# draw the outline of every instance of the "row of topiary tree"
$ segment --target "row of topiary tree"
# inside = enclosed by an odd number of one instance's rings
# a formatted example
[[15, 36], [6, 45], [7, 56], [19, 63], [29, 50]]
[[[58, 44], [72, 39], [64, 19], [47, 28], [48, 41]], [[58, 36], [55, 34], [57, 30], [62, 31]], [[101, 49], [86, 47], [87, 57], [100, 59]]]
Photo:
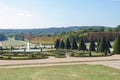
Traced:
[[[97, 43], [97, 46], [95, 43], [94, 39], [91, 40], [88, 50], [86, 47], [86, 45], [84, 39], [81, 37], [79, 41], [79, 45], [78, 45], [76, 40], [74, 37], [71, 43], [68, 37], [65, 41], [65, 42], [62, 40], [57, 39], [55, 43], [55, 48], [58, 49], [66, 49], [79, 50], [80, 51], [81, 50], [86, 51], [86, 50], [90, 52], [90, 56], [92, 51], [101, 52], [105, 54], [106, 55], [109, 53], [111, 53], [110, 48], [112, 48], [112, 47], [109, 40], [105, 37], [100, 38]], [[113, 53], [120, 53], [120, 36], [118, 36], [115, 40], [113, 47]]]

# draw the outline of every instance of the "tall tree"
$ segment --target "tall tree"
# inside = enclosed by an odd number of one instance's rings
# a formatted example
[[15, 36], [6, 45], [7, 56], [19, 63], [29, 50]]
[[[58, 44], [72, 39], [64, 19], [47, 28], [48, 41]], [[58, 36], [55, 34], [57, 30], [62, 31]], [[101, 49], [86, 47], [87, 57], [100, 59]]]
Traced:
[[[112, 46], [109, 39], [106, 39], [108, 46], [108, 48], [112, 48]], [[111, 53], [110, 49], [108, 49], [108, 52]]]
[[112, 48], [112, 46], [109, 39], [105, 39], [107, 40], [107, 45], [108, 43], [109, 48]]
[[93, 56], [92, 55], [91, 51], [96, 51], [95, 48], [96, 46], [94, 40], [92, 39], [89, 46], [89, 56]]
[[71, 49], [78, 49], [78, 46], [75, 38], [73, 38], [72, 43]]
[[60, 44], [60, 40], [58, 38], [55, 42], [55, 48], [58, 49]]
[[98, 50], [100, 42], [101, 39], [98, 39], [97, 46], [96, 45], [97, 49], [97, 53], [98, 51]]
[[78, 50], [86, 50], [86, 46], [83, 38], [80, 38], [79, 46]]
[[69, 38], [66, 39], [66, 43], [65, 47], [66, 49], [70, 49], [71, 48], [71, 44]]
[[120, 36], [118, 36], [115, 40], [113, 47], [113, 53], [120, 54]]
[[96, 51], [95, 48], [96, 46], [94, 40], [92, 39], [89, 46], [89, 51]]
[[60, 48], [63, 49], [65, 48], [65, 45], [63, 40], [61, 40], [60, 44]]
[[101, 38], [98, 50], [100, 52], [104, 52], [105, 54], [106, 56], [109, 49], [109, 46], [107, 42], [106, 37], [102, 37], [104, 38]]

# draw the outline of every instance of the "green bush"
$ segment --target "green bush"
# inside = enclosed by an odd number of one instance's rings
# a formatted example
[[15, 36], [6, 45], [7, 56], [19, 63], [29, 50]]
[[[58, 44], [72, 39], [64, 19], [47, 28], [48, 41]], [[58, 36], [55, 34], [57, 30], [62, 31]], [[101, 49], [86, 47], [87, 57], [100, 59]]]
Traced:
[[41, 53], [35, 53], [33, 54], [28, 54], [28, 58], [31, 59], [44, 59], [49, 57], [45, 54]]
[[7, 52], [1, 55], [0, 56], [1, 58], [0, 59], [7, 60], [21, 60], [34, 59], [44, 59], [49, 57], [45, 54], [40, 52], [24, 52], [26, 53], [18, 52]]
[[74, 57], [80, 57], [82, 55], [79, 53], [74, 53]]
[[52, 52], [54, 57], [59, 58], [65, 58], [66, 57], [65, 53], [67, 53], [63, 50], [55, 50], [53, 51]]
[[74, 50], [68, 53], [68, 55], [72, 57], [85, 57], [89, 56], [89, 53], [87, 52]]
[[66, 58], [66, 56], [64, 55], [56, 55], [53, 57], [60, 58]]
[[3, 56], [0, 56], [0, 59], [3, 59]]

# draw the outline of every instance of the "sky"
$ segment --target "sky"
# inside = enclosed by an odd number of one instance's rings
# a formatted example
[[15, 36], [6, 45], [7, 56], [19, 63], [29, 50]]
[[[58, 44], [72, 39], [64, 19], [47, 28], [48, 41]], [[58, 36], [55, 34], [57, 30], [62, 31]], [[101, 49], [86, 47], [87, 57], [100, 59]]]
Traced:
[[111, 27], [115, 27], [120, 24], [120, 0], [0, 0], [0, 29], [19, 29], [38, 28], [42, 28], [55, 27], [59, 27], [76, 26], [98, 26], [98, 25]]

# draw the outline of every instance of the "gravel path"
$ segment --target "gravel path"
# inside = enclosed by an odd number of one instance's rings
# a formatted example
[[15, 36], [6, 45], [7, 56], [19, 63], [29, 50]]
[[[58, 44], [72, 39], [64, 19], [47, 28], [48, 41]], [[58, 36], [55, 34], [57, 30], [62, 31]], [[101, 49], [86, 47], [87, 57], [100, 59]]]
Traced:
[[57, 58], [51, 57], [47, 59], [30, 60], [0, 60], [0, 68], [10, 68], [25, 67], [31, 67], [46, 66], [50, 66], [63, 65], [67, 65], [82, 64], [91, 64], [93, 65], [100, 64], [112, 67], [119, 69], [120, 69], [120, 55], [112, 55], [114, 56], [104, 57], [83, 57], [77, 58], [73, 57], [61, 58]]

